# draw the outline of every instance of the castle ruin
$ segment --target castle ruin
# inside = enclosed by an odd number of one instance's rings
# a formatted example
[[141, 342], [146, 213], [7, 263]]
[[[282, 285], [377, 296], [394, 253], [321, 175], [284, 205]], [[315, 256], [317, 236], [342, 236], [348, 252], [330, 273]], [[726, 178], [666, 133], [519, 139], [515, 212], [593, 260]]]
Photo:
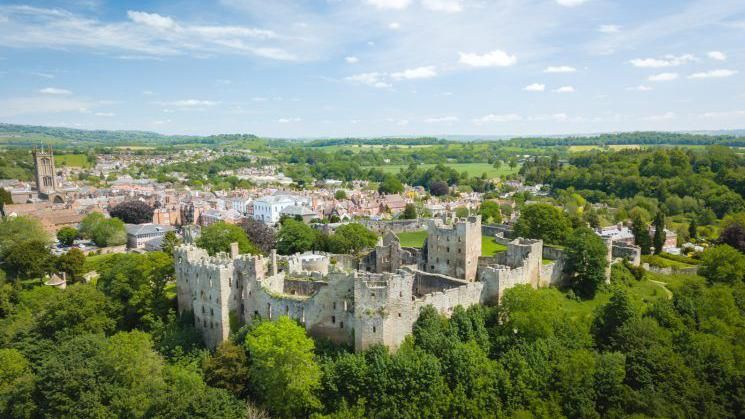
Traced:
[[206, 251], [187, 243], [175, 249], [178, 313], [193, 312], [195, 326], [202, 332], [207, 347], [214, 348], [241, 325], [251, 323], [257, 319], [274, 319], [280, 316], [289, 316], [303, 325], [310, 334], [353, 346], [357, 352], [379, 343], [395, 350], [409, 333], [422, 308], [430, 304], [448, 317], [455, 307], [498, 303], [506, 289], [522, 284], [538, 287], [557, 283], [561, 277], [561, 262], [543, 264], [543, 243], [539, 240], [497, 238], [508, 250], [489, 257], [481, 256], [481, 218], [476, 216], [446, 224], [438, 221], [428, 222], [428, 236], [422, 249], [402, 247], [396, 235], [390, 232], [383, 235], [375, 248], [358, 260], [351, 256], [314, 252], [279, 257], [274, 250], [269, 256], [239, 255], [236, 245], [229, 254], [208, 255]]

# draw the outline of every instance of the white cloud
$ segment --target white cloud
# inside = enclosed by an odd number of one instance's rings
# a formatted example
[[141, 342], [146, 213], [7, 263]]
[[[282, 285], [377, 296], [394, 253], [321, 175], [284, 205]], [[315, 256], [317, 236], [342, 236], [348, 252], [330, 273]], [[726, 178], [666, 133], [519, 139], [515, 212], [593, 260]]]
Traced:
[[214, 106], [218, 104], [218, 102], [209, 100], [191, 99], [185, 99], [183, 100], [179, 100], [167, 102], [162, 102], [159, 104], [166, 106], [170, 106], [182, 108], [195, 108], [210, 107]]
[[451, 123], [456, 122], [460, 119], [459, 118], [455, 116], [445, 116], [441, 117], [431, 117], [424, 120], [424, 122], [429, 123]]
[[388, 24], [388, 28], [392, 30], [397, 30], [401, 28], [401, 27], [400, 23], [396, 22], [392, 22]]
[[697, 61], [696, 57], [690, 54], [685, 54], [680, 56], [668, 55], [661, 58], [638, 58], [630, 60], [629, 62], [636, 67], [645, 68], [656, 68], [673, 67]]
[[281, 118], [276, 121], [279, 123], [284, 124], [301, 122], [303, 120], [300, 118], [295, 117], [293, 118]]
[[128, 16], [133, 22], [141, 24], [160, 30], [179, 29], [178, 26], [172, 18], [163, 16], [156, 13], [150, 13], [130, 10], [126, 12]]
[[555, 0], [557, 4], [558, 4], [565, 7], [574, 7], [579, 6], [587, 2], [589, 0]]
[[711, 51], [707, 53], [707, 56], [712, 59], [719, 61], [724, 61], [727, 59], [727, 55], [723, 52], [719, 51]]
[[653, 88], [649, 86], [643, 85], [638, 85], [638, 86], [626, 88], [627, 91], [641, 91], [639, 92], [649, 91], [653, 90]]
[[563, 86], [554, 90], [554, 92], [559, 93], [574, 93], [575, 91], [574, 87], [572, 86]]
[[150, 90], [145, 90], [141, 92], [143, 93], [141, 94], [145, 95], [150, 96], [148, 95], [152, 95], [155, 93]]
[[35, 97], [23, 97], [0, 100], [0, 117], [7, 117], [30, 114], [43, 114], [73, 112], [85, 112], [96, 104], [94, 103], [61, 96], [37, 96]]
[[642, 119], [646, 121], [659, 121], [675, 119], [677, 117], [675, 113], [673, 112], [664, 112], [666, 113], [644, 117]]
[[614, 33], [618, 33], [621, 31], [621, 27], [617, 25], [609, 24], [599, 25], [598, 30], [599, 32], [604, 33], [610, 34]]
[[391, 77], [395, 80], [403, 80], [422, 79], [426, 79], [436, 77], [437, 75], [436, 66], [425, 66], [404, 70], [400, 72], [391, 73]]
[[708, 112], [698, 115], [702, 118], [709, 118], [713, 119], [718, 118], [743, 117], [745, 117], [745, 110], [733, 110], [735, 111], [712, 112]]
[[569, 73], [577, 71], [575, 67], [564, 65], [560, 65], [562, 66], [549, 66], [545, 69], [544, 70], [545, 73]]
[[38, 77], [49, 79], [54, 79], [56, 76], [54, 74], [41, 72], [32, 72], [31, 74]]
[[51, 87], [47, 87], [39, 90], [39, 93], [49, 95], [71, 95], [72, 93], [70, 90], [58, 88]]
[[386, 81], [386, 74], [377, 72], [369, 72], [367, 73], [361, 73], [346, 77], [345, 80], [356, 83], [363, 84], [373, 87], [378, 88], [390, 88], [391, 84]]
[[484, 54], [459, 52], [459, 63], [474, 67], [504, 67], [514, 65], [517, 61], [517, 57], [501, 50], [494, 50]]
[[109, 112], [97, 112], [93, 115], [100, 117], [114, 117], [115, 115], [115, 113]]
[[529, 85], [528, 85], [523, 88], [523, 90], [531, 92], [542, 92], [546, 89], [544, 84], [537, 83], [533, 83]]
[[735, 70], [725, 69], [716, 69], [711, 71], [694, 73], [688, 76], [689, 79], [698, 79], [719, 78], [724, 78], [732, 76], [739, 72]]
[[346, 58], [345, 56], [345, 61], [350, 64], [355, 64], [359, 62], [359, 58], [355, 56], [347, 56]]
[[367, 3], [375, 7], [380, 9], [384, 9], [401, 10], [407, 8], [410, 4], [412, 0], [367, 0]]
[[488, 114], [478, 118], [474, 119], [473, 122], [478, 125], [490, 123], [501, 123], [519, 121], [523, 119], [520, 115], [513, 113], [509, 113], [507, 114]]
[[670, 81], [675, 80], [679, 77], [678, 73], [660, 73], [648, 77], [648, 80], [657, 82], [660, 81]]
[[167, 56], [190, 54], [197, 57], [225, 54], [253, 55], [277, 60], [296, 60], [300, 58], [284, 47], [294, 47], [308, 55], [306, 46], [316, 41], [308, 38], [281, 36], [269, 30], [242, 26], [220, 25], [196, 25], [178, 21], [171, 17], [135, 10], [127, 10], [127, 19], [119, 21], [105, 21], [59, 9], [51, 9], [26, 6], [0, 6], [0, 13], [7, 17], [9, 21], [0, 26], [0, 46], [5, 46], [34, 48], [38, 47], [58, 49], [83, 48], [103, 51], [113, 57], [131, 60], [156, 59]]
[[427, 9], [434, 11], [450, 13], [454, 13], [461, 12], [463, 9], [461, 0], [422, 0], [422, 6]]

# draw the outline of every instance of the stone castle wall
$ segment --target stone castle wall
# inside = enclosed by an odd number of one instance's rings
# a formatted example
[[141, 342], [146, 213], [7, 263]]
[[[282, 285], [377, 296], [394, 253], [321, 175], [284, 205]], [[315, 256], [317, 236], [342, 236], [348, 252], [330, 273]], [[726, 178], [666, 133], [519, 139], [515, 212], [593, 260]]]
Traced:
[[465, 220], [459, 220], [450, 225], [443, 225], [431, 219], [428, 223], [428, 236], [425, 242], [426, 250], [426, 259], [421, 267], [425, 272], [437, 273], [471, 281], [475, 281], [478, 267], [478, 259], [481, 254], [481, 225], [480, 216], [472, 216]]

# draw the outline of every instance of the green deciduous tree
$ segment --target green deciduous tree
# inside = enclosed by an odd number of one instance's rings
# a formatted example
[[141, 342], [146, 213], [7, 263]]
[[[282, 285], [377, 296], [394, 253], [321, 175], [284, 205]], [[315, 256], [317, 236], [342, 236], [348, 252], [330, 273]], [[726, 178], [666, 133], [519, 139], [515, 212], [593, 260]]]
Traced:
[[637, 211], [632, 216], [632, 231], [635, 240], [635, 244], [641, 248], [641, 252], [644, 256], [650, 253], [651, 240], [649, 234], [649, 228], [647, 222], [641, 212], [642, 211]]
[[66, 274], [68, 283], [76, 282], [81, 280], [84, 273], [84, 269], [86, 258], [85, 254], [79, 248], [71, 248], [68, 252], [63, 254], [56, 258], [55, 264], [57, 270]]
[[29, 279], [34, 278], [40, 278], [52, 272], [54, 265], [54, 258], [51, 254], [46, 242], [38, 240], [23, 240], [5, 247], [2, 256], [4, 263], [4, 268], [8, 273], [17, 278]]
[[722, 244], [706, 249], [701, 258], [702, 262], [699, 268], [699, 274], [706, 278], [711, 283], [728, 283], [733, 284], [742, 281], [745, 275], [745, 256], [734, 248], [726, 244]]
[[484, 201], [479, 209], [479, 212], [482, 218], [482, 222], [487, 223], [501, 223], [502, 219], [501, 213], [500, 209], [499, 204], [493, 201]]
[[244, 230], [238, 226], [222, 222], [218, 222], [203, 228], [201, 233], [195, 244], [208, 251], [209, 255], [214, 255], [219, 252], [225, 252], [229, 253], [231, 249], [231, 243], [238, 243], [239, 252], [243, 253], [260, 254], [259, 250], [248, 238]]
[[260, 322], [246, 337], [246, 347], [250, 355], [251, 362], [250, 371], [250, 381], [256, 393], [274, 414], [284, 417], [295, 417], [308, 415], [320, 408], [320, 402], [315, 394], [320, 385], [321, 371], [313, 357], [314, 342], [306, 336], [305, 330], [288, 317], [283, 316], [275, 321]]
[[375, 246], [378, 237], [375, 233], [358, 223], [348, 223], [337, 228], [333, 235], [329, 236], [329, 250], [334, 253], [351, 253], [356, 254], [363, 250]]
[[394, 194], [403, 192], [404, 188], [400, 180], [395, 175], [389, 174], [384, 176], [384, 180], [380, 183], [378, 190], [380, 193], [387, 194]]
[[110, 210], [110, 215], [120, 219], [126, 223], [131, 224], [140, 224], [153, 222], [153, 217], [154, 209], [145, 202], [137, 200], [126, 201], [119, 204]]
[[417, 217], [417, 213], [416, 206], [412, 203], [408, 203], [405, 207], [403, 213], [402, 212], [401, 218], [406, 219], [416, 219]]
[[211, 386], [227, 390], [235, 396], [241, 398], [246, 397], [249, 387], [249, 366], [245, 348], [229, 341], [220, 344], [217, 348], [214, 355], [204, 360], [203, 367], [206, 382]]
[[597, 346], [602, 349], [614, 348], [616, 339], [620, 328], [628, 321], [637, 317], [637, 313], [633, 306], [627, 293], [622, 288], [616, 288], [609, 302], [597, 309], [591, 328]]
[[575, 293], [585, 298], [592, 298], [600, 284], [605, 280], [606, 270], [608, 263], [607, 259], [608, 249], [603, 240], [593, 231], [586, 227], [581, 227], [573, 231], [567, 243], [564, 272], [570, 276], [571, 285]]
[[514, 229], [516, 236], [535, 239], [541, 239], [548, 243], [559, 244], [563, 244], [568, 237], [571, 231], [571, 224], [565, 213], [559, 208], [546, 204], [531, 204], [524, 207]]
[[57, 232], [57, 238], [60, 243], [65, 246], [72, 246], [75, 240], [78, 236], [78, 232], [77, 229], [70, 227], [64, 227]]
[[36, 378], [27, 359], [18, 350], [2, 348], [0, 351], [0, 417], [15, 418], [31, 418], [36, 408], [35, 404], [32, 398]]
[[286, 220], [281, 227], [278, 236], [277, 249], [280, 254], [289, 255], [314, 249], [318, 247], [320, 233], [304, 223], [296, 220]]

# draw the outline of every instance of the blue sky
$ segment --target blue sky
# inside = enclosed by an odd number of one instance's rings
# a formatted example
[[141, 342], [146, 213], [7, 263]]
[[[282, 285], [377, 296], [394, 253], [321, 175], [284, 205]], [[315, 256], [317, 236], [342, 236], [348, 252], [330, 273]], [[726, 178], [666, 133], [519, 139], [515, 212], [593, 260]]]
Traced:
[[96, 129], [133, 129], [185, 134], [246, 133], [278, 137], [358, 136], [446, 134], [481, 135], [537, 135], [639, 130], [696, 130], [745, 128], [745, 2], [732, 0], [679, 1], [657, 0], [327, 0], [113, 1], [98, 0], [19, 2], [1, 0], [0, 5], [0, 121]]

